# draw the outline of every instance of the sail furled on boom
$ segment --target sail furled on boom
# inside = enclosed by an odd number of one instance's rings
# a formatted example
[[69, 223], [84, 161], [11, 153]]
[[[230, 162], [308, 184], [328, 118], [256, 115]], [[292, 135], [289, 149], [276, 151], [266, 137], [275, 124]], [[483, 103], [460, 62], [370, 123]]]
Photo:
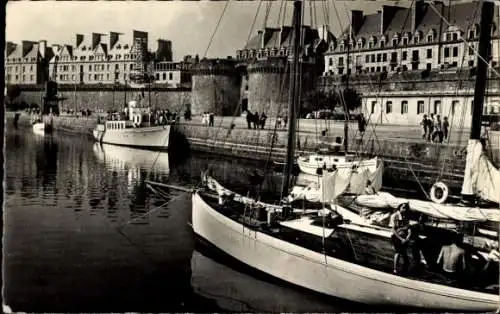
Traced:
[[480, 140], [470, 139], [467, 148], [467, 156], [463, 182], [462, 187], [462, 195], [475, 195], [485, 200], [500, 203], [500, 172], [489, 160], [483, 150]]

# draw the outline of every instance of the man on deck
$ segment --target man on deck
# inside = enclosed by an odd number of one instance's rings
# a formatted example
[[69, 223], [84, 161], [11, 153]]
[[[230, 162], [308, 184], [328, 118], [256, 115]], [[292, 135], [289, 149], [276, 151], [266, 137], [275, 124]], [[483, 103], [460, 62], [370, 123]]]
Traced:
[[458, 279], [460, 275], [466, 268], [466, 257], [465, 250], [461, 247], [460, 247], [463, 241], [463, 235], [456, 233], [453, 237], [453, 242], [449, 245], [444, 245], [441, 249], [440, 253], [437, 260], [438, 266], [442, 261], [442, 268], [444, 272], [449, 278], [454, 279]]
[[409, 225], [407, 220], [405, 216], [405, 213], [409, 206], [408, 202], [403, 204], [399, 205], [396, 211], [390, 216], [390, 220], [389, 225], [392, 229], [392, 234], [391, 239], [393, 243], [395, 249], [394, 260], [394, 266], [393, 270], [394, 274], [398, 274], [398, 266], [400, 257], [403, 257], [403, 271], [406, 271], [409, 263], [408, 255], [407, 252], [408, 242], [411, 235], [409, 231]]

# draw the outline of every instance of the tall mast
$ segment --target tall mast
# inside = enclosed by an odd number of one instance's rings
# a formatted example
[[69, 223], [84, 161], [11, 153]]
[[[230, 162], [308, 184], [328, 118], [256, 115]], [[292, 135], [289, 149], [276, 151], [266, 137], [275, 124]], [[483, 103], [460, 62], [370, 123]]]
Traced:
[[288, 131], [287, 152], [285, 170], [285, 174], [283, 186], [283, 195], [288, 195], [289, 190], [290, 178], [293, 166], [294, 159], [296, 124], [296, 108], [299, 104], [300, 92], [299, 88], [300, 76], [299, 65], [300, 67], [300, 54], [301, 50], [300, 43], [302, 3], [301, 1], [294, 1], [293, 26], [292, 60], [289, 95], [288, 117]]
[[491, 40], [491, 33], [493, 18], [494, 6], [493, 2], [483, 1], [481, 13], [480, 32], [478, 51], [478, 55], [476, 71], [476, 76], [472, 117], [470, 138], [467, 150], [467, 155], [461, 194], [464, 202], [474, 202], [475, 189], [474, 174], [474, 156], [476, 153], [476, 148], [481, 137], [482, 115], [484, 104], [484, 97], [486, 88], [487, 72], [487, 68], [489, 60]]
[[[347, 103], [345, 98], [343, 96], [347, 94], [340, 91], [342, 93], [341, 96], [341, 101], [343, 101], [344, 105], [344, 152], [347, 156], [348, 150], [348, 126], [349, 112]], [[352, 21], [350, 21], [350, 22], [347, 45], [347, 55], [346, 60], [347, 64], [346, 66], [347, 70], [346, 79], [346, 89], [344, 90], [348, 91], [349, 87], [350, 65], [350, 44], [352, 37]]]
[[478, 140], [480, 139], [482, 122], [481, 121], [483, 110], [487, 76], [487, 69], [490, 55], [491, 37], [491, 33], [494, 9], [494, 3], [489, 1], [483, 1], [481, 14], [480, 33], [476, 74], [472, 119], [471, 128], [470, 139]]

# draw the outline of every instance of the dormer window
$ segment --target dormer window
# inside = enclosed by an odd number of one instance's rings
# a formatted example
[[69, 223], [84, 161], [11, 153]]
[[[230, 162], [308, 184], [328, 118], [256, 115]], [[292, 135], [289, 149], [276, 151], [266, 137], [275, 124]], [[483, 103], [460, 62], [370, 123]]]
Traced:
[[82, 49], [82, 51], [86, 51], [86, 46], [83, 46]]
[[124, 45], [124, 49], [129, 49], [129, 47], [126, 43], [126, 45]]
[[357, 48], [360, 49], [364, 48], [363, 47], [363, 40], [361, 39], [359, 40], [358, 40], [357, 44]]
[[398, 42], [397, 38], [394, 38], [392, 41], [392, 45], [395, 46], [397, 46]]
[[452, 39], [453, 41], [457, 41], [458, 39], [458, 33], [453, 33], [452, 35]]
[[451, 33], [446, 33], [445, 38], [446, 41], [451, 41]]
[[474, 30], [469, 30], [468, 34], [468, 38], [471, 39], [473, 39], [475, 37], [475, 33]]
[[409, 38], [405, 37], [403, 39], [403, 45], [406, 46], [408, 45], [408, 39]]
[[341, 43], [339, 46], [339, 50], [342, 51], [343, 51], [345, 47], [344, 44], [345, 43]]
[[116, 44], [116, 49], [121, 49], [121, 45], [119, 43], [117, 46]]
[[433, 42], [433, 35], [428, 35], [427, 38], [427, 42]]

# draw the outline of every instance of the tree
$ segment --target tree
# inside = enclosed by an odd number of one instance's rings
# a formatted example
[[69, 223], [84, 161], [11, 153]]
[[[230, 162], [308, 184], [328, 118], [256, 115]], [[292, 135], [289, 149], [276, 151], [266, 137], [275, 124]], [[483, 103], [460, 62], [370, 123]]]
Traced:
[[360, 94], [354, 89], [350, 88], [347, 88], [343, 90], [343, 98], [347, 107], [348, 111], [352, 111], [362, 106], [362, 98]]

